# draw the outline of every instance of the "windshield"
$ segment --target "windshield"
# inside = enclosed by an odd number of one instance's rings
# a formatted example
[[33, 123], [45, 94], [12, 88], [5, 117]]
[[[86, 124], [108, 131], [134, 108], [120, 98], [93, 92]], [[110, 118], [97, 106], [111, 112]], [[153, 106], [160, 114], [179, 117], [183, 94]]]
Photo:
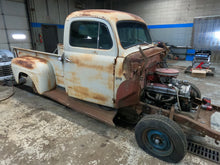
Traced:
[[152, 42], [151, 38], [147, 29], [147, 27], [144, 23], [133, 21], [121, 21], [117, 23], [117, 28], [120, 40], [122, 47], [126, 49], [127, 48], [140, 44], [148, 44]]

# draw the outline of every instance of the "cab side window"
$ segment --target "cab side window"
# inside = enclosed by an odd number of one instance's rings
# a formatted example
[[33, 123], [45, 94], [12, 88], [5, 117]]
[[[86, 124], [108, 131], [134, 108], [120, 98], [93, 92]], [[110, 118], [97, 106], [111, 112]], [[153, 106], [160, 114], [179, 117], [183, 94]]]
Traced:
[[100, 22], [88, 21], [75, 21], [71, 23], [70, 32], [70, 37], [69, 42], [71, 46], [78, 47], [88, 48], [101, 49], [111, 49], [113, 45], [112, 39], [110, 35], [109, 31], [106, 25]]

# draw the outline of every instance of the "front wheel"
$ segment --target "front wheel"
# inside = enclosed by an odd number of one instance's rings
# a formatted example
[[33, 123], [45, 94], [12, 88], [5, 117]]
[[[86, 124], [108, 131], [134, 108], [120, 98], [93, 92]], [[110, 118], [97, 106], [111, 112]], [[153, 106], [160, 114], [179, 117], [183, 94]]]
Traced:
[[142, 148], [144, 151], [153, 156], [164, 161], [172, 163], [176, 163], [182, 160], [184, 157], [186, 153], [187, 145], [186, 137], [184, 133], [180, 127], [173, 121], [166, 117], [161, 115], [148, 115], [144, 117], [138, 122], [138, 123], [135, 128], [135, 134], [136, 140], [140, 148]]
[[192, 88], [191, 91], [191, 93], [192, 97], [197, 98], [201, 98], [201, 92], [198, 87], [194, 84], [189, 82], [189, 86], [190, 84]]
[[[192, 99], [199, 98], [201, 98], [201, 92], [197, 86], [192, 83], [189, 82], [189, 85], [191, 85], [191, 91], [190, 95]], [[196, 108], [198, 105], [194, 103], [192, 105], [193, 108]]]

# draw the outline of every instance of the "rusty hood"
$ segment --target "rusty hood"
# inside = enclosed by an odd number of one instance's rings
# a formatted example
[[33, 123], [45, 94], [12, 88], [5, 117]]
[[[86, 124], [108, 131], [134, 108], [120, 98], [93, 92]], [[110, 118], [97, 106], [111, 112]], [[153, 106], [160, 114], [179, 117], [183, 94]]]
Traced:
[[150, 73], [154, 72], [156, 68], [160, 67], [160, 63], [161, 63], [163, 58], [165, 55], [165, 50], [161, 48], [155, 46], [144, 49], [140, 46], [139, 47], [136, 51], [131, 53], [126, 56], [123, 65], [123, 72], [126, 79], [139, 79], [142, 75], [143, 77], [143, 73]]
[[135, 105], [139, 103], [140, 94], [141, 88], [142, 90], [147, 79], [148, 78], [146, 78], [148, 74], [154, 74], [156, 68], [159, 68], [163, 58], [165, 55], [165, 50], [161, 48], [153, 46], [154, 47], [149, 47], [146, 49], [138, 48], [140, 49], [136, 51], [127, 55], [124, 60], [122, 69], [123, 71], [123, 76], [125, 77], [125, 81], [122, 82], [117, 90], [116, 99], [116, 108], [126, 107], [128, 106]]

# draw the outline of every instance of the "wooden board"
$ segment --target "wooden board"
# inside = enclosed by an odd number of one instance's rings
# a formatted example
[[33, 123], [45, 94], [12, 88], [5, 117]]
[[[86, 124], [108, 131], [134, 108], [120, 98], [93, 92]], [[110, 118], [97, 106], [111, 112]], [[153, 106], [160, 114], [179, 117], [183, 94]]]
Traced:
[[[214, 76], [215, 68], [211, 67], [208, 69], [201, 69], [204, 70], [208, 70], [206, 72], [206, 76]], [[193, 73], [192, 72], [192, 66], [188, 66], [185, 70], [184, 73], [189, 74]], [[200, 69], [196, 69], [194, 70], [198, 70]]]
[[190, 74], [194, 77], [205, 78], [206, 76], [207, 71], [205, 70], [192, 69], [192, 74]]

